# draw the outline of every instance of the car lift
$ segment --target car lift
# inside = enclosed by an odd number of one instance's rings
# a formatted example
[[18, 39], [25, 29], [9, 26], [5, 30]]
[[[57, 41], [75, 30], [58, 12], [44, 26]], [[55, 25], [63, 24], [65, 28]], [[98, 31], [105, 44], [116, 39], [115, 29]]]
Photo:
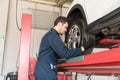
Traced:
[[[115, 75], [119, 75], [120, 73], [120, 47], [116, 47], [118, 48], [113, 48], [109, 50], [99, 52], [90, 54], [84, 55], [84, 61], [75, 62], [65, 63], [57, 65], [57, 68], [59, 72], [78, 72], [86, 74], [92, 74], [109, 75], [113, 74]], [[21, 35], [20, 52], [19, 57], [18, 74], [18, 80], [35, 80], [34, 76], [33, 75], [34, 69], [36, 62], [37, 61], [33, 58], [30, 58], [30, 41], [31, 31], [32, 15], [28, 14], [23, 14], [22, 19], [22, 26]], [[102, 40], [100, 40], [99, 43], [102, 44], [107, 42], [108, 43], [116, 43], [120, 44], [120, 40], [104, 39]], [[57, 79], [60, 80], [69, 80], [64, 78], [65, 79]], [[65, 76], [64, 74], [63, 76]]]
[[[103, 51], [90, 54], [84, 55], [84, 61], [75, 62], [65, 63], [57, 65], [58, 71], [65, 72], [74, 72], [86, 74], [90, 74], [105, 75], [109, 75], [107, 76], [113, 75], [117, 76], [120, 75], [120, 47], [116, 47], [118, 48], [115, 48], [108, 50]], [[114, 39], [108, 39], [106, 38], [101, 40], [97, 43], [102, 44], [106, 44], [106, 43], [108, 44], [115, 43], [120, 45], [120, 40], [116, 39], [112, 40]]]

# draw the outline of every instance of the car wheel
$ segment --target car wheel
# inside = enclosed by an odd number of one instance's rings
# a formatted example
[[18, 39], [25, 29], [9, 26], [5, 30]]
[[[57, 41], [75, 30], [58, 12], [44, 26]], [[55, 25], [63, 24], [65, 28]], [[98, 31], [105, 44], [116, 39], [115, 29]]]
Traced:
[[[95, 40], [94, 36], [86, 33], [85, 31], [86, 27], [86, 24], [85, 23], [82, 19], [78, 19], [74, 21], [75, 22], [70, 23], [70, 25], [66, 33], [65, 38], [65, 42], [67, 46], [69, 49], [79, 48], [84, 45], [83, 44], [83, 43], [91, 39]], [[93, 48], [93, 47], [89, 49], [84, 52], [84, 54], [88, 54], [92, 52]]]

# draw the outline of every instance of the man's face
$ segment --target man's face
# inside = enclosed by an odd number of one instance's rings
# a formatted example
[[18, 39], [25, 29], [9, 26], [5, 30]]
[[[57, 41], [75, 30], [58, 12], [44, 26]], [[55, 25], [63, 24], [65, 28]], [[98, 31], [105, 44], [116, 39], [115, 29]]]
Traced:
[[63, 23], [65, 24], [61, 23], [61, 26], [59, 34], [61, 34], [62, 35], [66, 33], [64, 32], [66, 32], [68, 27], [68, 23], [67, 22]]

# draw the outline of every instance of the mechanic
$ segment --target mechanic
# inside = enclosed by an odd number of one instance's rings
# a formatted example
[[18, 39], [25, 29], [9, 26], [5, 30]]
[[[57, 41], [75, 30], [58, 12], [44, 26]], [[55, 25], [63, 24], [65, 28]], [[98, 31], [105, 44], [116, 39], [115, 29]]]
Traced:
[[85, 43], [84, 47], [73, 49], [68, 49], [65, 45], [61, 38], [60, 39], [60, 35], [66, 34], [64, 33], [67, 31], [68, 25], [68, 21], [66, 17], [61, 16], [57, 18], [54, 23], [54, 27], [50, 29], [50, 31], [46, 33], [44, 37], [42, 39], [41, 44], [39, 50], [39, 54], [36, 65], [34, 75], [35, 73], [35, 76], [36, 80], [59, 80], [57, 79], [57, 75], [56, 64], [58, 63], [58, 59], [65, 58], [67, 59], [70, 58], [82, 55], [84, 54], [82, 52], [86, 50], [92, 46], [93, 46], [93, 43], [89, 41], [90, 42], [86, 42], [86, 45]]

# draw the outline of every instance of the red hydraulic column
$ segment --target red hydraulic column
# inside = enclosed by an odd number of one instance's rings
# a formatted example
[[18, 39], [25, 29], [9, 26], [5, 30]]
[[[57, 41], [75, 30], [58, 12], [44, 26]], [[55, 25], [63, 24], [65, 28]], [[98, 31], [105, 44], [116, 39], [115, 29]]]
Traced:
[[29, 76], [28, 78], [29, 74], [29, 64], [30, 50], [30, 41], [31, 37], [30, 39], [31, 35], [31, 31], [32, 19], [32, 15], [30, 14], [23, 14], [22, 17], [22, 24], [21, 35], [20, 50], [19, 58], [18, 73], [18, 80], [29, 80]]

